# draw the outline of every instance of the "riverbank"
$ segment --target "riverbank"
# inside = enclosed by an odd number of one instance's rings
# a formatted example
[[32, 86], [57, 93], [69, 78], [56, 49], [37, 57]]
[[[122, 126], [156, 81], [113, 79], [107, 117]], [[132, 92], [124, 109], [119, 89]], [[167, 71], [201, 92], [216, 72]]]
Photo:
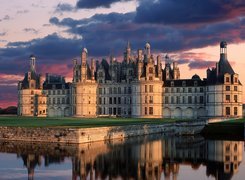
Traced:
[[216, 123], [212, 123], [205, 126], [201, 134], [205, 136], [206, 138], [213, 139], [213, 138], [218, 139], [222, 138], [223, 139], [227, 139], [244, 140], [245, 138], [245, 133], [244, 135], [245, 129], [244, 130], [245, 122], [245, 118], [241, 118], [241, 119], [232, 120], [223, 122]]
[[118, 139], [122, 140], [130, 137], [161, 133], [168, 134], [194, 134], [199, 133], [206, 123], [197, 122], [189, 120], [157, 119], [144, 119], [122, 118], [104, 118], [88, 119], [66, 118], [51, 118], [15, 117], [0, 117], [0, 140], [23, 141], [55, 142], [58, 143], [88, 143], [98, 141], [104, 141]]

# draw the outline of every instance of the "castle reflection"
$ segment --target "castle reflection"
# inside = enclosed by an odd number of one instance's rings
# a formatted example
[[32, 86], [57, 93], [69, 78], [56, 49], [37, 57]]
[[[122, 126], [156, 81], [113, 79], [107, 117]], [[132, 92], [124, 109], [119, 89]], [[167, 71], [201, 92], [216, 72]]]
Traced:
[[177, 179], [179, 175], [182, 166], [189, 166], [195, 171], [201, 167], [206, 168], [206, 176], [218, 179], [230, 179], [234, 174], [238, 172], [239, 165], [242, 161], [243, 155], [243, 149], [244, 143], [240, 141], [212, 140], [205, 140], [202, 136], [196, 137], [150, 137], [129, 139], [125, 142], [112, 143], [108, 142], [98, 142], [90, 144], [71, 145], [49, 144], [38, 144], [40, 143], [25, 144], [17, 142], [0, 142], [0, 152], [16, 153], [18, 158], [22, 158], [24, 166], [28, 169], [28, 179], [34, 179], [35, 167], [42, 165], [48, 166], [52, 164], [64, 162], [66, 158], [72, 162], [72, 179], [113, 179], [117, 178], [128, 179]]

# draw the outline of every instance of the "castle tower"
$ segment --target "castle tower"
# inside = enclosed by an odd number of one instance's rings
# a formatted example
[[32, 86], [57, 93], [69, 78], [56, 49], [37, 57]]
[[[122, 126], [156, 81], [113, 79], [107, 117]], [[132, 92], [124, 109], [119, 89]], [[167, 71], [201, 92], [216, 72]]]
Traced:
[[137, 72], [138, 80], [140, 80], [142, 74], [143, 62], [143, 51], [139, 49], [138, 52], [138, 58], [137, 56], [138, 59], [138, 63], [137, 61], [138, 65], [138, 69], [137, 71], [138, 73]]
[[91, 59], [91, 76], [92, 80], [95, 80], [95, 60], [93, 59]]
[[206, 103], [206, 107], [208, 114], [208, 116], [213, 117], [242, 117], [242, 84], [240, 83], [238, 74], [235, 73], [230, 64], [227, 58], [227, 44], [224, 40], [220, 44], [220, 61], [216, 64], [216, 68], [214, 68], [207, 70], [207, 88], [206, 97], [207, 101]]

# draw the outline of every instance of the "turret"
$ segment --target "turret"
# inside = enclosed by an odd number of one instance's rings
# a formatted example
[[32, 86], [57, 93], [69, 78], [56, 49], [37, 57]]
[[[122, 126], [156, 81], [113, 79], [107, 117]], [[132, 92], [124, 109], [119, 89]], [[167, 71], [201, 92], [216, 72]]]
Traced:
[[150, 44], [148, 43], [146, 43], [145, 48], [145, 53], [147, 60], [151, 57], [150, 46]]
[[137, 60], [138, 58], [137, 65], [138, 67], [137, 72], [138, 72], [137, 75], [139, 81], [142, 74], [143, 60], [143, 51], [140, 49], [139, 49], [137, 54], [138, 54]]
[[157, 66], [158, 76], [161, 81], [162, 78], [162, 70], [161, 57], [159, 54], [157, 57]]
[[88, 52], [86, 48], [85, 47], [82, 51], [81, 60], [81, 80], [84, 81], [86, 80], [87, 76], [87, 66], [86, 68], [87, 56]]
[[32, 72], [36, 72], [36, 66], [35, 68], [36, 59], [34, 55], [31, 55], [30, 58], [30, 71]]
[[95, 68], [96, 64], [95, 66], [95, 60], [93, 59], [91, 59], [91, 77], [93, 81], [95, 78]]
[[130, 44], [128, 40], [126, 49], [125, 54], [125, 59], [128, 65], [129, 61], [130, 63], [131, 49]]

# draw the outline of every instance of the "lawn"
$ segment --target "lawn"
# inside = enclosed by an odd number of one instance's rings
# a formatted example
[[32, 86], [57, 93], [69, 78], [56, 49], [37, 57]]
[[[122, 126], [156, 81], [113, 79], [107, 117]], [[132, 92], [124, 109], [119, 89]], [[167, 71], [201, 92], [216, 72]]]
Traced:
[[164, 119], [157, 119], [125, 118], [74, 118], [68, 117], [70, 118], [53, 118], [27, 117], [5, 116], [0, 116], [0, 126], [24, 127], [68, 127], [87, 128], [94, 127], [115, 126], [135, 125], [140, 124], [157, 124], [174, 122], [178, 121], [182, 121], [184, 120]]
[[241, 124], [245, 123], [245, 116], [244, 118], [231, 120], [219, 123], [217, 124], [231, 124], [229, 123], [236, 124]]

